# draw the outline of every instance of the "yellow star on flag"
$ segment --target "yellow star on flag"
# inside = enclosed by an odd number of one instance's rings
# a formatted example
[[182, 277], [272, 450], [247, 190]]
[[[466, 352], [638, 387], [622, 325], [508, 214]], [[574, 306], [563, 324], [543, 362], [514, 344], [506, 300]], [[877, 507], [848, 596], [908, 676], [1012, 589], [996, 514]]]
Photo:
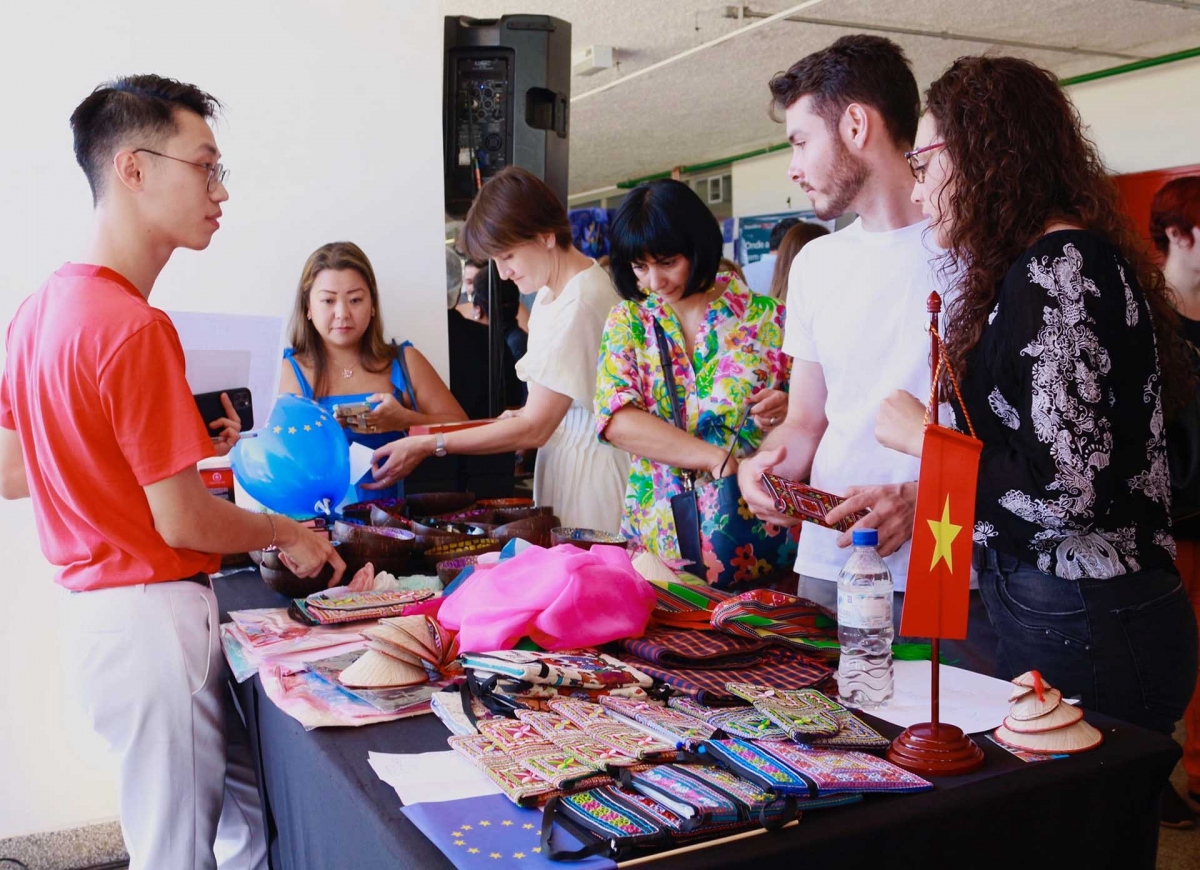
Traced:
[[319, 420], [315, 422], [315, 426], [319, 428], [322, 427], [322, 422]]
[[497, 852], [492, 852], [494, 853], [490, 853], [490, 857], [494, 859], [498, 859], [503, 858], [501, 854]]
[[455, 831], [451, 833], [452, 837], [458, 839], [456, 838], [461, 838], [462, 836], [461, 832], [457, 831]]
[[297, 430], [296, 427], [288, 427], [288, 434], [296, 434]]
[[474, 847], [472, 847], [467, 850], [470, 854], [477, 854], [479, 853], [479, 849]]
[[303, 430], [307, 432], [312, 430], [312, 426], [308, 424], [303, 425]]
[[530, 823], [523, 824], [523, 828], [527, 830], [532, 830], [534, 827], [534, 825]]
[[949, 495], [946, 496], [942, 517], [940, 521], [926, 520], [935, 539], [935, 547], [930, 568], [931, 572], [940, 560], [944, 560], [949, 570], [953, 572], [951, 545], [960, 532], [963, 526], [950, 523]]
[[481, 827], [487, 827], [491, 825], [490, 821], [484, 820], [483, 820], [479, 823]]
[[276, 434], [280, 434], [282, 431], [282, 427], [280, 426], [275, 426], [272, 431]]
[[460, 826], [462, 830], [471, 830], [472, 826], [468, 824], [465, 824]]
[[542, 850], [540, 846], [536, 847], [531, 850], [534, 853], [540, 853]]
[[521, 859], [525, 857], [525, 853], [521, 852], [516, 852], [518, 853], [513, 853], [513, 857], [517, 859]]
[[465, 841], [459, 840], [455, 840], [453, 845], [459, 846], [463, 846], [465, 845]]
[[512, 826], [513, 824], [514, 823], [510, 820], [505, 819], [500, 823], [504, 826]]

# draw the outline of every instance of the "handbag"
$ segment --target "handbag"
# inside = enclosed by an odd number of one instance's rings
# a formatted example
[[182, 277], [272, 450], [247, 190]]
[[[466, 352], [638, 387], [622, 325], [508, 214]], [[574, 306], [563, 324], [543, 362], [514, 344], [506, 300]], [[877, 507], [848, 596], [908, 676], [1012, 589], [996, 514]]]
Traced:
[[[697, 487], [695, 470], [681, 469], [684, 491], [670, 498], [680, 553], [687, 564], [685, 570], [705, 579], [712, 586], [723, 589], [753, 581], [766, 582], [780, 572], [790, 570], [796, 556], [796, 539], [789, 530], [755, 518], [741, 495], [736, 475], [727, 476]], [[671, 408], [671, 423], [687, 433], [669, 355], [667, 338], [660, 322], [655, 320], [656, 341]], [[747, 416], [743, 416], [742, 423], [733, 434], [732, 453]]]

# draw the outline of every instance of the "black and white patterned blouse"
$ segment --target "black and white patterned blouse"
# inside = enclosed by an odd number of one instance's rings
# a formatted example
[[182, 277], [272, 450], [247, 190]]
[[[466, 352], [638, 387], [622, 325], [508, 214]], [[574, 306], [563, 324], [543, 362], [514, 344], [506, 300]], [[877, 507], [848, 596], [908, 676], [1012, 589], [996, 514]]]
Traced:
[[1103, 578], [1169, 565], [1175, 556], [1169, 518], [1170, 484], [1165, 443], [1158, 360], [1150, 311], [1131, 267], [1111, 244], [1093, 233], [1067, 229], [1040, 237], [1008, 271], [980, 340], [969, 356], [962, 396], [982, 443], [974, 542], [1032, 563], [1044, 572], [1068, 579]]

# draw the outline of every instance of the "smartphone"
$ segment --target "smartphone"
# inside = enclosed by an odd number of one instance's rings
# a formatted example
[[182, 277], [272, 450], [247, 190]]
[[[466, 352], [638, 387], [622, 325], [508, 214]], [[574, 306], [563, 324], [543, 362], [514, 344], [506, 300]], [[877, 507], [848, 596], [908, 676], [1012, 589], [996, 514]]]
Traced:
[[845, 501], [843, 497], [817, 489], [806, 484], [769, 474], [763, 472], [762, 479], [765, 487], [775, 500], [775, 509], [781, 514], [813, 522], [824, 527], [844, 532], [849, 530], [854, 524], [867, 515], [867, 511], [861, 511], [844, 518], [836, 524], [830, 525], [825, 518], [828, 512]]
[[253, 410], [251, 390], [244, 387], [193, 395], [209, 435], [216, 435], [216, 431], [208, 428], [210, 423], [218, 419], [226, 417], [227, 413], [220, 399], [222, 393], [227, 394], [240, 421], [243, 433], [253, 429]]
[[340, 419], [360, 416], [368, 413], [371, 409], [371, 405], [366, 402], [352, 402], [350, 403], [340, 403], [334, 404], [332, 409], [335, 416]]

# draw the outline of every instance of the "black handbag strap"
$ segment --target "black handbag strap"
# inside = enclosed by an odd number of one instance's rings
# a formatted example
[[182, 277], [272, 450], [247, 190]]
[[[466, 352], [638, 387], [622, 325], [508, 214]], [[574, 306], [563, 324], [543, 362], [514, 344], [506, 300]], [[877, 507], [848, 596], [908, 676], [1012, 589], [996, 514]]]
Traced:
[[[688, 431], [684, 420], [682, 407], [679, 399], [670, 356], [667, 336], [660, 320], [655, 318], [654, 326], [658, 351], [671, 411], [672, 421], [675, 427], [686, 433]], [[694, 488], [696, 473], [691, 469], [680, 469], [686, 491]]]

